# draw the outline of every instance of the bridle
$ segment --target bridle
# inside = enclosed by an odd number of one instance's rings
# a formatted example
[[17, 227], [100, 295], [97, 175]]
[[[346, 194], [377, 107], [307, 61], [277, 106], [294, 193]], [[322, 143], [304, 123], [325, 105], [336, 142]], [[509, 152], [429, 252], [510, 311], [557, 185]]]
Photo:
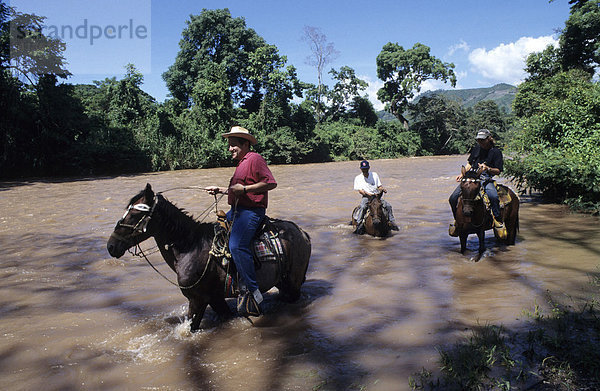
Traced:
[[[136, 233], [141, 234], [146, 233], [148, 224], [150, 222], [153, 213], [158, 201], [157, 193], [154, 198], [152, 207], [143, 203], [129, 205], [122, 218], [116, 224], [115, 230], [120, 227], [123, 227], [132, 229], [130, 236]], [[136, 246], [138, 249], [134, 252], [129, 251], [134, 255], [144, 258], [149, 265], [160, 275], [171, 284], [181, 289], [191, 289], [198, 285], [207, 273], [210, 262], [214, 254], [210, 254], [202, 274], [196, 282], [188, 286], [182, 286], [168, 278], [153, 265], [141, 248], [139, 243], [133, 242], [130, 238], [121, 236], [114, 231], [111, 236], [126, 243], [131, 247]], [[135, 225], [122, 223], [129, 212], [133, 209], [144, 213], [144, 215]], [[215, 194], [215, 209], [218, 201]]]
[[[126, 228], [130, 228], [132, 231], [130, 236], [136, 233], [140, 234], [142, 233], [146, 233], [148, 224], [152, 217], [153, 212], [158, 202], [157, 198], [155, 195], [154, 200], [152, 207], [144, 203], [134, 204], [129, 205], [129, 206], [120, 220], [116, 224], [115, 230], [122, 227]], [[132, 209], [145, 213], [142, 217], [135, 225], [123, 223], [125, 217], [129, 214]], [[112, 234], [115, 238], [124, 242], [131, 245], [130, 247], [136, 245], [129, 237], [125, 237], [113, 232]]]
[[[477, 191], [477, 195], [473, 198], [469, 199], [464, 198], [464, 194], [461, 194], [462, 200], [464, 205], [467, 205], [474, 209], [474, 205], [476, 201], [480, 200], [480, 192], [481, 191]], [[481, 184], [482, 180], [479, 178], [462, 178], [461, 181], [463, 183], [476, 183], [479, 185], [479, 189], [481, 190]], [[472, 220], [471, 223], [474, 227], [479, 227], [485, 223], [485, 213], [482, 220], [480, 224], [475, 224]]]

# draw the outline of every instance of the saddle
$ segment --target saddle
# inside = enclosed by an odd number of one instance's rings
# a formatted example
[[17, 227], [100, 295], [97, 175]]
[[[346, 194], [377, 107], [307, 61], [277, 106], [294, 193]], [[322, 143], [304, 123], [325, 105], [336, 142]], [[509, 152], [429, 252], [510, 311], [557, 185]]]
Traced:
[[[255, 270], [259, 270], [265, 262], [273, 262], [278, 263], [280, 272], [284, 272], [283, 264], [285, 259], [282, 243], [275, 225], [275, 220], [265, 216], [256, 232], [251, 245], [252, 249]], [[221, 210], [217, 212], [217, 219], [218, 225], [215, 226], [215, 235], [210, 253], [214, 257], [219, 258], [223, 267], [227, 267], [226, 293], [235, 294], [236, 284], [232, 275], [236, 276], [235, 281], [238, 281], [237, 271], [233, 262], [230, 263], [232, 256], [229, 250], [228, 241], [228, 235], [230, 228], [230, 224], [226, 218], [226, 214]], [[229, 265], [234, 269], [229, 273]]]
[[[499, 206], [501, 210], [512, 201], [510, 194], [509, 189], [506, 185], [499, 184], [495, 181], [493, 181], [498, 194], [499, 200]], [[483, 185], [480, 189], [480, 193], [477, 198], [483, 199], [484, 203], [486, 207], [486, 210], [491, 211], [490, 202], [488, 197], [484, 190]]]
[[283, 261], [284, 252], [280, 237], [274, 224], [275, 220], [265, 216], [262, 221], [261, 225], [257, 231], [253, 241], [253, 252], [255, 264], [255, 268], [258, 269], [261, 267], [261, 263], [266, 262]]

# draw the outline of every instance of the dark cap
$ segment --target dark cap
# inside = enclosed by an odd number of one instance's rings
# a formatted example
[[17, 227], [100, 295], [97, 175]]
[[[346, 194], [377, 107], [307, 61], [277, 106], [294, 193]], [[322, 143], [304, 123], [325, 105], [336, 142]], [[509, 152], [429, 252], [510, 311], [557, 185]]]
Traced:
[[369, 169], [370, 167], [369, 162], [365, 160], [361, 161], [360, 165], [360, 169]]
[[486, 139], [491, 136], [491, 132], [489, 130], [485, 129], [480, 129], [477, 134], [476, 137], [476, 139]]

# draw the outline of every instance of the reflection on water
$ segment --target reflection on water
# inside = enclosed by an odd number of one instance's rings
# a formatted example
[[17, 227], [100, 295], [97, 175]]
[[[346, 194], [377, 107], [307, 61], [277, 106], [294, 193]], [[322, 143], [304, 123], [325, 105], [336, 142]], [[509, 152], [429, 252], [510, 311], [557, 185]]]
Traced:
[[[596, 273], [600, 250], [598, 218], [570, 214], [562, 206], [538, 204], [529, 198], [522, 199], [521, 230], [515, 247], [498, 246], [490, 232], [486, 241], [487, 250], [481, 262], [470, 261], [477, 249], [477, 237], [470, 238], [468, 255], [460, 255], [458, 239], [446, 235], [451, 213], [446, 200], [456, 185], [454, 178], [465, 157], [457, 156], [372, 161], [372, 169], [379, 173], [388, 191], [385, 197], [392, 205], [401, 230], [386, 239], [352, 235], [348, 222], [359, 197], [352, 191], [353, 177], [359, 173], [358, 162], [351, 162], [271, 167], [280, 186], [270, 193], [269, 215], [295, 221], [311, 235], [313, 252], [301, 300], [291, 305], [276, 301], [276, 291], [266, 294], [266, 314], [252, 325], [242, 317], [220, 324], [209, 310], [199, 333], [190, 334], [184, 295], [154, 272], [144, 261], [127, 254], [121, 259], [111, 259], [105, 249], [106, 241], [128, 200], [149, 182], [157, 192], [178, 187], [164, 195], [196, 216], [211, 207], [212, 197], [191, 187], [227, 184], [232, 168], [192, 170], [110, 178], [86, 178], [70, 181], [31, 181], [0, 184], [0, 247], [4, 250], [0, 261], [0, 386], [4, 389], [200, 389], [345, 389], [396, 390], [408, 388], [407, 377], [424, 366], [432, 367], [437, 357], [436, 346], [449, 344], [476, 323], [501, 323], [508, 327], [520, 327], [522, 310], [544, 303], [546, 291], [566, 292], [576, 301], [585, 298], [589, 273]], [[173, 276], [157, 253], [149, 257], [166, 275]]]

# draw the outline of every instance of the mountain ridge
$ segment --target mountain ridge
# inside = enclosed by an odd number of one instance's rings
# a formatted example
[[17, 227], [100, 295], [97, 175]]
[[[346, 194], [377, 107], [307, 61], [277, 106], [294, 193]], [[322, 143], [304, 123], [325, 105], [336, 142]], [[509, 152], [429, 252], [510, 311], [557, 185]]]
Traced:
[[[424, 97], [430, 97], [436, 95], [440, 95], [452, 100], [456, 101], [464, 108], [469, 108], [481, 101], [488, 100], [494, 101], [498, 106], [501, 111], [508, 113], [512, 113], [512, 103], [516, 97], [517, 87], [506, 83], [500, 83], [491, 87], [471, 88], [467, 89], [441, 90], [428, 91], [421, 94], [415, 98], [415, 102]], [[385, 120], [391, 120], [395, 118], [392, 114], [383, 110], [377, 113], [379, 118]]]
[[415, 99], [417, 100], [423, 97], [427, 97], [435, 95], [441, 95], [456, 101], [460, 103], [465, 108], [471, 107], [481, 101], [490, 100], [496, 102], [500, 109], [509, 113], [512, 112], [512, 103], [516, 95], [517, 87], [511, 85], [506, 83], [500, 83], [490, 87], [477, 88], [454, 90], [442, 90], [428, 91], [420, 95]]

